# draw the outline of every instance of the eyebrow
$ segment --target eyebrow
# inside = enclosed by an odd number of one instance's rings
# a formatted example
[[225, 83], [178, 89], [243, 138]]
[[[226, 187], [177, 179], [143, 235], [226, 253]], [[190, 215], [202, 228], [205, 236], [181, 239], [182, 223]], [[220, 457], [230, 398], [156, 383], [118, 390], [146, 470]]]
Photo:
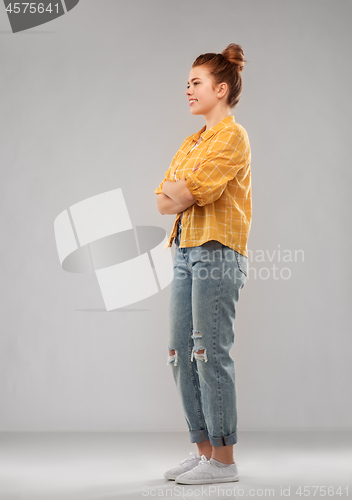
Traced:
[[[194, 80], [200, 80], [202, 79], [198, 77], [196, 77], [192, 79], [191, 80], [192, 83]], [[188, 84], [191, 82], [187, 82]]]

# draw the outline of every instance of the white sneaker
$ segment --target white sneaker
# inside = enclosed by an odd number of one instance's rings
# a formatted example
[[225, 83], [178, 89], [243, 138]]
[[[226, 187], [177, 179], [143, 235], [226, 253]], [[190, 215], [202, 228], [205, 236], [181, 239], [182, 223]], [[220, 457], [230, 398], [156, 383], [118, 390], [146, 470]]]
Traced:
[[199, 484], [216, 483], [238, 481], [239, 477], [236, 463], [224, 466], [214, 465], [218, 462], [211, 458], [209, 460], [203, 455], [198, 465], [187, 472], [184, 472], [175, 478], [176, 483], [187, 484]]
[[200, 463], [201, 457], [192, 452], [190, 453], [191, 457], [184, 460], [176, 467], [165, 472], [164, 476], [166, 479], [175, 480], [176, 477], [181, 474], [190, 470], [195, 467]]

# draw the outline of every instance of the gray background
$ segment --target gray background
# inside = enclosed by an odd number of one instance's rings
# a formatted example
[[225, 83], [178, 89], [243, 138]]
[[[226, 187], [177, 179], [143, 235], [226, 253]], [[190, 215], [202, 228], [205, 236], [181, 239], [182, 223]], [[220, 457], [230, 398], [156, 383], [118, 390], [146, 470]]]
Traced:
[[[242, 44], [248, 63], [243, 72], [244, 88], [240, 103], [233, 111], [236, 120], [248, 130], [252, 151], [253, 220], [248, 247], [255, 257], [257, 251], [304, 250], [304, 262], [250, 261], [252, 271], [238, 305], [233, 354], [236, 364], [240, 429], [342, 428], [351, 426], [351, 282], [350, 193], [351, 185], [350, 150], [351, 1], [322, 1], [150, 0], [82, 0], [71, 12], [47, 24], [13, 35], [4, 8], [0, 9], [1, 125], [1, 258], [0, 431], [149, 431], [187, 430], [170, 367], [166, 367], [169, 289], [125, 309], [106, 313], [95, 275], [67, 273], [60, 268], [52, 226], [56, 216], [70, 205], [115, 188], [122, 188], [134, 225], [157, 225], [170, 232], [174, 218], [157, 212], [155, 190], [184, 138], [204, 126], [203, 118], [190, 115], [185, 92], [192, 61], [203, 52], [220, 52], [231, 42]], [[252, 272], [275, 265], [290, 268], [290, 279], [261, 279]]]

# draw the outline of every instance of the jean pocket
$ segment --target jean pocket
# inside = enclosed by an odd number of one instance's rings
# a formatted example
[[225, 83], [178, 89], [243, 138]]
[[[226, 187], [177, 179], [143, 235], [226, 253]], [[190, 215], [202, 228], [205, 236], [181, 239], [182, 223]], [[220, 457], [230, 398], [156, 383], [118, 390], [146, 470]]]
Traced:
[[236, 251], [235, 250], [235, 254], [238, 267], [241, 272], [247, 277], [248, 273], [248, 258]]

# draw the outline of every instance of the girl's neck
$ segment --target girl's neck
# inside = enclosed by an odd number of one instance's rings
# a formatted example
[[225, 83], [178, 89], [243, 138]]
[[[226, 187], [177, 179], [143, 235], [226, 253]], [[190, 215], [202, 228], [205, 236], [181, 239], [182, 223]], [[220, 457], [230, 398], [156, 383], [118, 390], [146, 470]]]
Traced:
[[206, 129], [204, 130], [208, 130], [213, 127], [220, 122], [226, 117], [231, 115], [231, 108], [227, 107], [226, 108], [222, 108], [219, 110], [214, 110], [208, 115], [203, 115], [205, 119], [206, 123]]

